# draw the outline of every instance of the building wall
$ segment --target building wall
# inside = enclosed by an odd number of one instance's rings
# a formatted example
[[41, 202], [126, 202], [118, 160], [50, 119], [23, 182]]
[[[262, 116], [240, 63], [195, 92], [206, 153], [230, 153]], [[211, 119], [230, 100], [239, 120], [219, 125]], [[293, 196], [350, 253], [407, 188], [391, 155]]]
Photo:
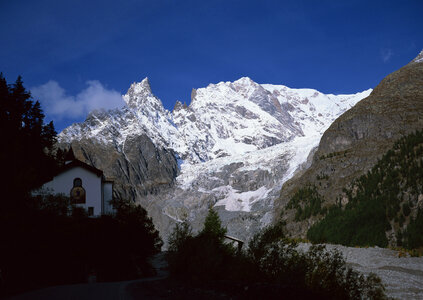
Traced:
[[75, 178], [81, 178], [82, 182], [82, 186], [85, 190], [86, 194], [86, 204], [78, 204], [77, 206], [86, 208], [90, 207], [94, 207], [94, 216], [102, 215], [102, 178], [91, 172], [81, 167], [74, 167], [54, 177], [53, 180], [47, 183], [43, 187], [43, 189], [49, 190], [57, 194], [61, 193], [67, 196], [70, 196], [70, 192], [73, 187], [73, 182]]
[[113, 214], [114, 212], [113, 206], [110, 203], [111, 199], [112, 201], [113, 187], [113, 183], [111, 182], [106, 182], [103, 182], [103, 190], [104, 208], [103, 213], [106, 214]]

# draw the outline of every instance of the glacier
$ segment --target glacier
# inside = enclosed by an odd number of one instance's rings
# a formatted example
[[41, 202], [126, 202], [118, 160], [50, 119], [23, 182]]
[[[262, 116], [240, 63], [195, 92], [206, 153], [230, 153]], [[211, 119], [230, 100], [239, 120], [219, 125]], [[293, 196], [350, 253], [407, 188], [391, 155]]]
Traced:
[[[247, 240], [258, 230], [273, 220], [273, 203], [283, 184], [299, 170], [306, 167], [313, 150], [318, 144], [324, 132], [336, 118], [371, 93], [371, 89], [354, 94], [342, 95], [325, 94], [313, 89], [294, 89], [283, 85], [259, 84], [247, 77], [243, 77], [233, 82], [218, 82], [192, 91], [189, 106], [177, 102], [173, 111], [166, 110], [160, 100], [153, 93], [148, 78], [133, 83], [123, 98], [126, 104], [122, 109], [92, 111], [84, 122], [71, 125], [58, 135], [59, 143], [68, 145], [77, 141], [105, 147], [116, 154], [109, 158], [128, 162], [134, 170], [140, 169], [135, 164], [146, 163], [132, 160], [126, 155], [137, 136], [147, 136], [157, 149], [167, 149], [174, 157], [178, 169], [171, 185], [150, 192], [142, 190], [145, 185], [140, 184], [133, 187], [135, 200], [146, 208], [164, 238], [169, 234], [175, 222], [189, 221], [196, 231], [200, 229], [208, 209], [213, 206], [218, 212], [230, 235]], [[131, 184], [131, 176], [138, 176], [137, 182], [144, 180], [143, 174], [134, 171], [132, 175], [127, 172], [117, 180], [121, 190]], [[85, 157], [94, 157], [95, 153], [85, 153], [93, 150], [84, 149]], [[153, 151], [147, 155], [156, 155], [160, 167], [161, 156]], [[90, 160], [91, 164], [101, 164], [105, 162]], [[109, 169], [105, 168], [106, 176]]]

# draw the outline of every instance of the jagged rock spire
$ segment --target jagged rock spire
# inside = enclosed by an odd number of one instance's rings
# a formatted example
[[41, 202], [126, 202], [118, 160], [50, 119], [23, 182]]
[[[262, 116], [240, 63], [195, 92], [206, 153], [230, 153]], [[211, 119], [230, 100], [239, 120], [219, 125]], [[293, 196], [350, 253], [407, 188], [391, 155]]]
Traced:
[[161, 102], [152, 92], [150, 84], [147, 76], [140, 82], [136, 82], [132, 83], [126, 94], [123, 98], [129, 108], [133, 109], [137, 111], [144, 110], [148, 106], [158, 110], [163, 111], [164, 110], [163, 106]]

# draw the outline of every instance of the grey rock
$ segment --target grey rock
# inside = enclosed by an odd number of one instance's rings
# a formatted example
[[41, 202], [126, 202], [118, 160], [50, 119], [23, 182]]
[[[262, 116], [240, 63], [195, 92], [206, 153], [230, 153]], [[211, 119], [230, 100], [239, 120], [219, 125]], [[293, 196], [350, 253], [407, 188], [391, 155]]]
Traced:
[[[299, 173], [290, 180], [284, 184], [279, 197], [275, 204], [275, 220], [283, 219], [287, 221], [290, 232], [293, 236], [305, 237], [306, 231], [318, 218], [312, 219], [297, 223], [293, 221], [294, 216], [292, 212], [288, 212], [284, 209], [289, 200], [298, 189], [308, 184], [314, 184], [329, 206], [335, 202], [337, 198], [344, 198], [342, 189], [349, 186], [352, 181], [368, 171], [386, 151], [390, 149], [395, 141], [401, 137], [423, 127], [423, 63], [412, 63], [387, 76], [373, 91], [370, 96], [360, 101], [352, 108], [340, 116], [324, 133], [314, 157], [310, 168]], [[318, 175], [328, 175], [327, 179], [318, 179]]]

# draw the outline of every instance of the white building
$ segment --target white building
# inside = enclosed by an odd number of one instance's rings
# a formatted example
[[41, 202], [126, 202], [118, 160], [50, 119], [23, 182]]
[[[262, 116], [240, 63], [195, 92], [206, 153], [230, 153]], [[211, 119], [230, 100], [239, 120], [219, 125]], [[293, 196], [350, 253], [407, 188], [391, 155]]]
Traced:
[[63, 194], [70, 197], [72, 203], [79, 207], [85, 208], [89, 216], [98, 216], [106, 214], [113, 214], [114, 210], [110, 202], [113, 192], [113, 181], [105, 179], [103, 171], [96, 168], [76, 159], [71, 148], [66, 158], [66, 162], [58, 174], [54, 176], [52, 180], [44, 184], [41, 188], [42, 193]]

